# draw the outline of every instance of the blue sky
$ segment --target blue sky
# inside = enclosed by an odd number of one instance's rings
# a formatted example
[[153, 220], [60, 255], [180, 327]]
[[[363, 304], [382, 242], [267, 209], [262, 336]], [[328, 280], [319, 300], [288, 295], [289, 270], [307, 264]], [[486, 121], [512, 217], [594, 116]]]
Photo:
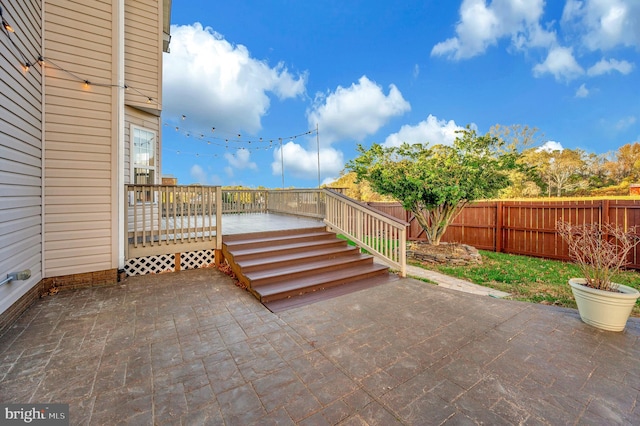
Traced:
[[238, 185], [276, 187], [289, 187], [314, 187], [318, 185], [318, 157], [322, 184], [338, 177], [345, 163], [356, 156], [356, 144], [451, 143], [457, 129], [471, 124], [483, 135], [494, 125], [520, 124], [538, 128], [543, 138], [557, 146], [597, 153], [613, 152], [620, 146], [640, 140], [640, 0], [576, 0], [558, 1], [526, 0], [402, 1], [333, 1], [302, 2], [290, 0], [214, 2], [181, 0], [173, 2], [170, 53], [164, 55], [163, 85], [162, 174], [176, 176], [180, 184]]

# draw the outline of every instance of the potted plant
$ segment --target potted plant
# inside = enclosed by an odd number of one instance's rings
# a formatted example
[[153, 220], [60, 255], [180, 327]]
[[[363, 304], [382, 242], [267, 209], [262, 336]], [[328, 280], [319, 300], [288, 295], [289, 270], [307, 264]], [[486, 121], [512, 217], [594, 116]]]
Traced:
[[574, 225], [561, 221], [556, 224], [557, 232], [567, 244], [569, 255], [577, 264], [582, 274], [582, 278], [571, 278], [569, 282], [582, 320], [588, 324], [608, 331], [622, 331], [637, 300], [640, 296], [640, 292], [634, 288], [613, 282], [612, 279], [619, 270], [628, 263], [628, 254], [640, 241], [640, 237], [635, 226], [626, 230], [611, 224], [588, 224]]

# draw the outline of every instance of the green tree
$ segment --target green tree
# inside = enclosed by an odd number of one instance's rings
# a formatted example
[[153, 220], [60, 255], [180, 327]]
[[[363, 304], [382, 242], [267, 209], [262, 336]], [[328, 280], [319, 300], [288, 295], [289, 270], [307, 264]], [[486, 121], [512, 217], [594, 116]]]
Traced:
[[392, 196], [403, 204], [404, 208], [412, 212], [425, 232], [429, 243], [437, 246], [448, 226], [466, 204], [475, 200], [494, 197], [509, 183], [507, 173], [515, 165], [515, 150], [505, 150], [505, 145], [497, 138], [489, 135], [479, 136], [468, 127], [460, 132], [452, 146], [440, 145], [430, 146], [419, 144], [388, 148], [375, 143], [368, 150], [359, 145], [360, 156], [349, 162], [346, 168], [355, 172], [359, 180], [366, 180], [376, 192]]
[[632, 144], [627, 144], [620, 147], [616, 153], [616, 172], [614, 178], [618, 182], [626, 179], [632, 181], [640, 180], [640, 142], [635, 142]]
[[345, 173], [343, 172], [340, 177], [329, 185], [326, 187], [341, 188], [345, 189], [345, 195], [354, 199], [365, 202], [388, 202], [395, 201], [392, 197], [386, 196], [376, 193], [366, 181], [357, 181], [357, 177], [355, 173], [351, 172]]
[[490, 135], [496, 137], [502, 141], [508, 149], [518, 150], [516, 151], [520, 152], [532, 146], [541, 145], [543, 137], [538, 128], [520, 124], [505, 125], [495, 124], [489, 131]]
[[581, 180], [581, 174], [586, 164], [583, 158], [585, 154], [580, 150], [563, 149], [551, 151], [538, 148], [532, 148], [523, 152], [518, 162], [527, 164], [535, 170], [543, 181], [547, 183], [550, 197], [552, 188], [556, 188], [556, 196], [561, 197], [564, 190], [565, 191], [579, 187], [584, 183]]

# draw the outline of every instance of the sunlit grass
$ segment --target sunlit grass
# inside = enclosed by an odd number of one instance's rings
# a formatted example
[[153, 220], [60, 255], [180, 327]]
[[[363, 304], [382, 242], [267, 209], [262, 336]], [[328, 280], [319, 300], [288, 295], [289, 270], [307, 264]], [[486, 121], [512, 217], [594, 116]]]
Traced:
[[[438, 266], [432, 265], [424, 266], [417, 263], [411, 264], [440, 272], [444, 274], [464, 279], [480, 285], [510, 293], [510, 299], [575, 308], [576, 305], [568, 282], [569, 278], [580, 277], [581, 275], [577, 266], [573, 263], [486, 251], [480, 251], [483, 261], [482, 265], [458, 266]], [[633, 287], [640, 290], [640, 271], [626, 270], [615, 276], [615, 282]], [[633, 310], [632, 315], [640, 317], [640, 299]]]

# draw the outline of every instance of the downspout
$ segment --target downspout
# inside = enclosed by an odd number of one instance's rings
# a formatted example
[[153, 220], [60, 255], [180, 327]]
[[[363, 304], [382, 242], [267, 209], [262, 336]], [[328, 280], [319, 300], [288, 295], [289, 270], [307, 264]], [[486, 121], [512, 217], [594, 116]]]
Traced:
[[118, 223], [117, 230], [118, 269], [123, 269], [125, 265], [125, 245], [124, 237], [125, 229], [124, 202], [125, 196], [124, 192], [125, 188], [124, 175], [125, 151], [125, 113], [124, 109], [125, 89], [125, 56], [124, 52], [125, 42], [125, 21], [124, 17], [125, 13], [125, 0], [117, 0], [118, 8], [118, 30], [117, 34], [118, 42], [117, 64], [118, 82], [117, 96], [118, 118], [118, 135], [117, 162], [118, 166], [116, 182], [117, 188], [116, 207], [117, 205], [117, 217]]
[[[41, 146], [41, 279], [45, 279], [45, 262], [46, 256], [45, 245], [46, 241], [45, 234], [46, 208], [45, 210], [45, 189], [46, 185], [45, 176], [45, 169], [46, 165], [45, 156], [45, 104], [45, 78], [46, 72], [45, 67], [46, 65], [44, 61], [41, 61]], [[45, 57], [45, 0], [41, 0], [41, 41], [40, 56]]]

